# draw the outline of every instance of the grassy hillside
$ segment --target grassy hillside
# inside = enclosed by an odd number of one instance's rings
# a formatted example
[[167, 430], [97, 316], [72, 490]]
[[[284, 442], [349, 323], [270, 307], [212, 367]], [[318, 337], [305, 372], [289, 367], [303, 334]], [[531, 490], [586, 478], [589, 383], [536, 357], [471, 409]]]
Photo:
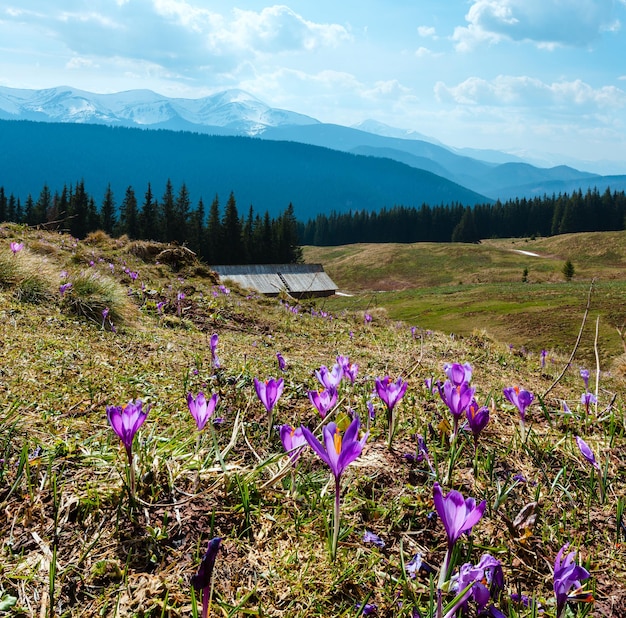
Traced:
[[[557, 615], [551, 573], [558, 550], [568, 542], [590, 574], [581, 597], [594, 596], [594, 604], [571, 603], [572, 615], [620, 616], [626, 613], [623, 500], [626, 484], [624, 380], [619, 373], [591, 370], [589, 389], [600, 401], [585, 409], [579, 359], [568, 368], [565, 356], [551, 352], [545, 365], [481, 333], [462, 339], [440, 332], [413, 331], [379, 308], [367, 322], [363, 312], [324, 311], [324, 303], [299, 305], [291, 299], [266, 299], [218, 282], [206, 267], [179, 248], [94, 235], [80, 242], [68, 236], [3, 225], [0, 229], [0, 535], [0, 611], [13, 616], [190, 616], [203, 614], [191, 584], [210, 538], [222, 538], [213, 573], [212, 616], [351, 617], [366, 614], [381, 616], [435, 616], [437, 582], [448, 544], [442, 520], [433, 514], [435, 483], [474, 499], [484, 514], [456, 543], [449, 574], [443, 574], [443, 605], [452, 602], [460, 564], [477, 562], [486, 551], [503, 565], [503, 589], [489, 600], [509, 618], [537, 616], [539, 605], [547, 618]], [[355, 381], [342, 380], [336, 405], [325, 418], [341, 426], [327, 444], [334, 449], [351, 442], [343, 432], [352, 409], [362, 420], [363, 451], [340, 475], [341, 520], [336, 560], [330, 558], [335, 485], [328, 468], [307, 445], [293, 469], [272, 424], [306, 425], [319, 437], [322, 421], [306, 393], [321, 389], [314, 372], [324, 365], [331, 367], [340, 353], [359, 365]], [[452, 416], [438, 394], [425, 387], [424, 379], [445, 380], [444, 363], [470, 363], [476, 402], [490, 406], [490, 419], [475, 445], [469, 430], [451, 437]], [[121, 406], [140, 398], [149, 414], [131, 444], [136, 487], [133, 494], [126, 449], [107, 421], [107, 406]], [[407, 392], [395, 408], [399, 426], [389, 449], [386, 407], [373, 393], [376, 377], [406, 380]], [[198, 431], [187, 407], [187, 393], [219, 394], [215, 417], [222, 419]], [[255, 394], [254, 377], [264, 381], [273, 376], [285, 382], [271, 420]], [[519, 412], [502, 394], [511, 385], [535, 393], [522, 431]], [[599, 473], [580, 452], [574, 436], [582, 436], [596, 456]], [[211, 355], [211, 336], [217, 335], [219, 367]], [[366, 531], [379, 535], [385, 546], [367, 541]], [[286, 358], [285, 371], [278, 369], [276, 353]], [[528, 607], [510, 595], [529, 595]], [[429, 454], [418, 448], [418, 435], [423, 437]], [[368, 400], [376, 413], [369, 421]]]
[[[378, 306], [386, 309], [390, 318], [399, 319], [425, 328], [465, 335], [483, 329], [497, 340], [538, 353], [543, 348], [567, 353], [572, 349], [580, 327], [592, 279], [594, 283], [588, 321], [579, 356], [589, 362], [595, 358], [593, 347], [596, 318], [600, 317], [599, 330], [600, 350], [604, 363], [610, 365], [625, 349], [616, 329], [623, 327], [626, 320], [626, 231], [567, 235], [533, 240], [487, 240], [478, 245], [421, 243], [409, 245], [352, 245], [341, 247], [306, 247], [304, 254], [306, 261], [323, 263], [326, 270], [341, 289], [354, 296], [334, 300], [328, 307], [361, 310]], [[565, 282], [562, 270], [565, 260], [571, 260], [576, 269], [572, 282]], [[521, 281], [527, 268], [527, 282]]]

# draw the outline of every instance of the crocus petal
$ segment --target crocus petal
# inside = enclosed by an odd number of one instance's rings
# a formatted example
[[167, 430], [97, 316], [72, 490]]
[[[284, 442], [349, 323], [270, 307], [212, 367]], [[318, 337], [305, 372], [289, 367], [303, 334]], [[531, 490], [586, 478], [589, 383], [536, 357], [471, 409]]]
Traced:
[[312, 433], [307, 427], [301, 425], [302, 432], [308, 444], [323, 462], [330, 466], [330, 462], [326, 451], [320, 442]]
[[198, 572], [191, 577], [191, 584], [198, 592], [209, 587], [216, 559], [221, 543], [221, 538], [215, 537], [209, 541], [207, 550], [202, 559]]

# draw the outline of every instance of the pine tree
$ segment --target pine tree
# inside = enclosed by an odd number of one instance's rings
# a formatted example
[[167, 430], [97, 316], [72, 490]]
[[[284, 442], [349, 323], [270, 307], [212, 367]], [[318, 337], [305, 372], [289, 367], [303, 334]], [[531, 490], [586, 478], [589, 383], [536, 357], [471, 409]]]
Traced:
[[34, 206], [33, 219], [34, 224], [42, 224], [48, 222], [48, 213], [52, 206], [52, 198], [48, 185], [44, 184], [38, 199]]
[[203, 246], [203, 241], [205, 234], [205, 211], [203, 201], [201, 197], [196, 208], [191, 213], [189, 220], [189, 230], [187, 236], [189, 247], [198, 254], [201, 254]]
[[9, 196], [7, 203], [7, 208], [6, 219], [7, 221], [16, 222], [18, 221], [17, 214], [17, 206], [16, 208], [17, 202], [15, 196], [11, 193]]
[[26, 202], [24, 211], [23, 222], [30, 226], [36, 225], [37, 222], [36, 217], [35, 204], [30, 194], [28, 194]]
[[216, 195], [210, 207], [209, 216], [206, 233], [206, 239], [204, 246], [203, 256], [209, 264], [223, 264], [223, 234], [220, 216], [219, 197]]
[[154, 199], [149, 182], [147, 188], [139, 217], [140, 238], [150, 240], [157, 240], [160, 238], [159, 217], [159, 204]]
[[115, 205], [114, 196], [110, 183], [107, 187], [101, 207], [100, 214], [102, 225], [102, 230], [111, 236], [116, 228]]
[[187, 240], [188, 235], [188, 231], [190, 211], [190, 198], [188, 190], [185, 183], [183, 183], [180, 188], [174, 204], [173, 221], [173, 238], [182, 244]]
[[234, 193], [231, 192], [226, 206], [222, 223], [223, 235], [223, 254], [224, 264], [240, 264], [244, 262], [243, 257], [242, 225], [238, 215]]
[[161, 201], [161, 219], [162, 223], [161, 227], [162, 231], [162, 237], [165, 242], [170, 242], [174, 240], [176, 236], [176, 231], [174, 225], [175, 218], [174, 217], [175, 209], [173, 187], [170, 179], [168, 179], [166, 185], [166, 189]]
[[119, 227], [122, 233], [126, 234], [133, 239], [138, 239], [140, 236], [140, 228], [138, 207], [136, 197], [132, 186], [128, 186], [125, 193], [125, 196], [120, 209], [120, 223]]
[[5, 194], [4, 187], [0, 185], [0, 222], [7, 221], [8, 211], [8, 201]]
[[70, 198], [69, 218], [70, 216], [69, 225], [70, 233], [77, 238], [84, 238], [87, 233], [87, 226], [89, 203], [88, 195], [85, 190], [84, 181], [81, 180], [76, 186], [73, 193]]
[[[295, 216], [293, 204], [291, 202], [285, 211], [279, 218], [277, 222], [277, 233], [276, 237], [277, 247], [277, 260], [281, 263], [294, 263], [302, 261], [302, 250], [298, 243], [297, 228], [297, 222]], [[340, 244], [344, 244], [345, 240], [342, 240]]]
[[453, 242], [474, 243], [480, 240], [474, 221], [473, 211], [470, 207], [466, 207], [460, 220], [454, 229], [451, 236], [452, 243]]

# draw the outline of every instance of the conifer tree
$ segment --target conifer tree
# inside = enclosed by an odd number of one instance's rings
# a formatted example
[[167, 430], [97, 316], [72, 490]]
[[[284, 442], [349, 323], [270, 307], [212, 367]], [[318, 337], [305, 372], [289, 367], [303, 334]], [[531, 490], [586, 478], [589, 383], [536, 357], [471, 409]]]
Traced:
[[173, 229], [173, 239], [182, 244], [187, 240], [190, 211], [190, 198], [188, 190], [185, 183], [183, 183], [180, 188], [174, 204], [173, 221], [172, 225]]
[[3, 186], [0, 186], [0, 221], [7, 221], [8, 211], [8, 201]]
[[36, 225], [37, 222], [36, 217], [35, 204], [30, 193], [29, 193], [26, 200], [24, 211], [24, 215], [22, 221], [30, 226]]
[[114, 196], [110, 184], [108, 184], [101, 207], [100, 213], [102, 228], [107, 234], [112, 235], [116, 228], [115, 205]]
[[34, 224], [42, 224], [48, 221], [48, 214], [52, 206], [52, 198], [51, 193], [47, 184], [44, 184], [37, 201], [34, 206], [33, 221]]
[[219, 197], [216, 195], [210, 207], [208, 223], [207, 222], [206, 239], [202, 254], [209, 264], [223, 264], [222, 239], [222, 228], [220, 216]]
[[84, 181], [82, 180], [77, 183], [73, 193], [70, 198], [69, 219], [69, 225], [70, 233], [77, 238], [84, 238], [87, 233], [88, 209], [89, 207], [88, 196], [85, 190]]
[[222, 223], [223, 235], [223, 245], [222, 249], [224, 264], [240, 264], [244, 262], [243, 257], [242, 225], [238, 215], [234, 194], [232, 191], [226, 205]]
[[158, 240], [160, 236], [159, 231], [159, 204], [154, 200], [150, 183], [149, 183], [145, 194], [139, 219], [139, 225], [140, 231], [139, 236], [141, 239], [154, 240]]
[[119, 227], [121, 232], [126, 234], [133, 239], [138, 239], [140, 236], [140, 228], [138, 207], [136, 197], [132, 186], [128, 186], [125, 193], [125, 196], [120, 209], [120, 222]]
[[196, 208], [191, 213], [189, 220], [187, 239], [191, 249], [198, 254], [202, 255], [202, 247], [205, 234], [205, 211], [202, 198], [200, 198]]
[[174, 226], [175, 216], [175, 209], [173, 187], [170, 179], [168, 179], [166, 185], [166, 189], [161, 201], [161, 219], [162, 223], [161, 227], [162, 231], [162, 239], [166, 242], [170, 242], [174, 240], [176, 236], [176, 231]]

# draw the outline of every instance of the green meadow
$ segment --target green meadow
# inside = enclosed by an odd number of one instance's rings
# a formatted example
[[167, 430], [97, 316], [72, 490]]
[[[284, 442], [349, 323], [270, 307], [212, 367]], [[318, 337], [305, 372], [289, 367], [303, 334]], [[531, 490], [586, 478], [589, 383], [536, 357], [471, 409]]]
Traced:
[[[489, 241], [476, 245], [379, 245], [305, 249], [306, 260], [321, 262], [347, 296], [301, 301], [288, 297], [265, 298], [219, 279], [186, 248], [93, 233], [81, 240], [59, 233], [3, 223], [0, 234], [0, 615], [23, 618], [118, 617], [146, 618], [231, 617], [322, 618], [337, 617], [460, 618], [463, 600], [469, 617], [548, 618], [618, 617], [626, 615], [626, 448], [626, 360], [617, 331], [624, 323], [624, 234], [582, 235], [552, 239]], [[316, 376], [349, 359], [353, 378], [342, 377], [332, 406], [321, 414], [313, 399], [326, 389]], [[283, 426], [307, 427], [324, 446], [305, 443], [295, 466], [281, 439]], [[200, 431], [188, 404], [201, 393], [218, 400]], [[448, 401], [426, 381], [451, 381], [449, 364], [462, 366], [464, 386], [448, 387]], [[272, 379], [283, 388], [270, 414], [255, 390]], [[576, 354], [571, 358], [591, 288], [590, 309]], [[572, 282], [565, 282], [560, 269], [568, 258], [576, 267]], [[558, 561], [559, 552], [577, 565], [573, 579]], [[459, 410], [454, 393], [470, 393], [475, 402]], [[526, 400], [522, 410], [508, 396], [518, 391]], [[213, 563], [204, 552], [221, 544]], [[403, 393], [390, 411], [390, 392]], [[461, 573], [475, 578], [461, 590]], [[146, 416], [137, 424], [138, 400]], [[498, 566], [485, 572], [485, 559]], [[476, 428], [477, 413], [487, 424]]]
[[[543, 349], [570, 352], [578, 336], [589, 297], [589, 310], [580, 347], [580, 358], [593, 361], [596, 322], [599, 318], [597, 346], [602, 360], [608, 363], [624, 352], [624, 343], [619, 333], [626, 322], [626, 232], [567, 235], [542, 239], [486, 240], [477, 245], [424, 243], [408, 245], [354, 245], [339, 247], [305, 247], [305, 261], [322, 263], [341, 291], [352, 296], [339, 296], [327, 301], [328, 309], [384, 310], [389, 318], [427, 329], [465, 336], [481, 331], [504, 343], [536, 353]], [[568, 259], [574, 264], [575, 274], [571, 281], [566, 281], [561, 269]]]

